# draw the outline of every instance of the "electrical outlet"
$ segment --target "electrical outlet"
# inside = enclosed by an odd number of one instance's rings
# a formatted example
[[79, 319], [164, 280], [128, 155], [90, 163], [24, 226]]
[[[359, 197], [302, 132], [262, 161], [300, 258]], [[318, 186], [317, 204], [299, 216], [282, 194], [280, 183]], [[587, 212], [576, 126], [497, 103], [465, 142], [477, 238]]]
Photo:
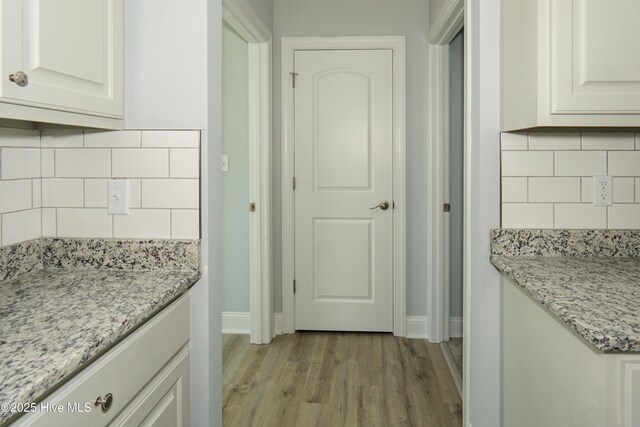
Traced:
[[593, 176], [593, 205], [598, 206], [610, 206], [613, 204], [613, 200], [612, 193], [613, 193], [612, 178], [611, 176]]
[[129, 215], [129, 179], [114, 179], [109, 181], [108, 182], [108, 214]]
[[221, 158], [221, 170], [224, 172], [228, 172], [229, 168], [229, 162], [228, 155], [222, 155]]

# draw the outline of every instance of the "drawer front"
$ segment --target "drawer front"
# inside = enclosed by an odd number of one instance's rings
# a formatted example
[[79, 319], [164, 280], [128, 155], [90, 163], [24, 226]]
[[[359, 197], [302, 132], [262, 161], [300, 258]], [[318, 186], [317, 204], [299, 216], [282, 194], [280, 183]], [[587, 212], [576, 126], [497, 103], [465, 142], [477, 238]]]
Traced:
[[[17, 420], [14, 426], [46, 427], [91, 426], [106, 426], [124, 409], [189, 340], [189, 302], [188, 295], [184, 295], [110, 350], [53, 394], [44, 399], [43, 403], [54, 405], [63, 405], [63, 412], [40, 412], [26, 415]], [[93, 404], [98, 397], [103, 397], [109, 393], [113, 395], [112, 406], [105, 412]], [[72, 411], [75, 405], [83, 409], [86, 402], [91, 403], [89, 412]]]

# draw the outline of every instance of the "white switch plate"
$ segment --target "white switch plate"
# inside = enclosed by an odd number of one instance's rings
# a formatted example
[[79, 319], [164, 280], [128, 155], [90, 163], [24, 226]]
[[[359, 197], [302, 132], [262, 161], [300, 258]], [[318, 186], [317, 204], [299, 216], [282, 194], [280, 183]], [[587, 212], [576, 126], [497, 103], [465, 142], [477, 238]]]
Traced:
[[222, 159], [221, 164], [221, 170], [224, 172], [228, 172], [229, 168], [229, 162], [228, 155], [222, 155], [221, 158]]
[[108, 214], [125, 215], [129, 214], [129, 179], [114, 179], [108, 181]]
[[593, 205], [598, 206], [610, 206], [613, 204], [613, 200], [612, 193], [613, 193], [612, 178], [611, 176], [593, 176]]

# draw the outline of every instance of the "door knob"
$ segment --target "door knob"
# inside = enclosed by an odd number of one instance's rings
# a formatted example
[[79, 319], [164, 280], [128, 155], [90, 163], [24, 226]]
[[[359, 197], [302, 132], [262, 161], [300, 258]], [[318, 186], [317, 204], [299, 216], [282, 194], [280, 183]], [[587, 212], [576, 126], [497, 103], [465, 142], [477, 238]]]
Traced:
[[370, 208], [370, 210], [376, 209], [379, 208], [382, 210], [386, 210], [388, 209], [390, 205], [389, 202], [385, 201], [381, 201], [378, 205], [375, 206]]
[[19, 71], [14, 74], [13, 73], [8, 76], [9, 80], [14, 83], [18, 86], [20, 87], [24, 87], [28, 85], [28, 79], [27, 75], [23, 72]]

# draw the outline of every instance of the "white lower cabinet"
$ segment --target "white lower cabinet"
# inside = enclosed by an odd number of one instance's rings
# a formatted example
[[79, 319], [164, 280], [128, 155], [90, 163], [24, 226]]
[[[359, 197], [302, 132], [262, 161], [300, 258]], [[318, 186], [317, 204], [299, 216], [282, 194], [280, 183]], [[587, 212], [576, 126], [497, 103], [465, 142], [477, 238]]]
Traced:
[[503, 427], [640, 427], [640, 353], [628, 352], [607, 352], [599, 351], [537, 303], [518, 285], [503, 276], [502, 281], [502, 313], [501, 402]]
[[[181, 427], [189, 425], [189, 299], [185, 294], [142, 326], [38, 404], [39, 411], [21, 416], [11, 427], [127, 426]], [[58, 408], [62, 410], [51, 411], [46, 408]], [[107, 402], [100, 406], [99, 400]]]

